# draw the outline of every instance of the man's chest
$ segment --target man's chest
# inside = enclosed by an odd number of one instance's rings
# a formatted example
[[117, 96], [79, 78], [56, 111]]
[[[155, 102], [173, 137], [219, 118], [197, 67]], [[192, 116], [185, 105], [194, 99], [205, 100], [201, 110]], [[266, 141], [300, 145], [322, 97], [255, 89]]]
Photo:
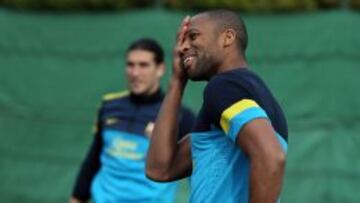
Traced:
[[122, 105], [106, 106], [103, 108], [103, 112], [100, 119], [100, 123], [103, 130], [115, 130], [134, 134], [148, 136], [151, 134], [158, 111], [159, 111], [160, 105], [153, 104], [155, 105]]

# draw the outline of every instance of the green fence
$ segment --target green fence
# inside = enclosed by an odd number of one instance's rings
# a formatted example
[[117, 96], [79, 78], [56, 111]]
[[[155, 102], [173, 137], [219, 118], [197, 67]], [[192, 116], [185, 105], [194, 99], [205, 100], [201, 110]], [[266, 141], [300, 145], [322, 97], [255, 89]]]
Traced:
[[[137, 10], [108, 14], [103, 13], [91, 14], [52, 14], [21, 13], [0, 9], [0, 196], [1, 202], [42, 202], [46, 203], [66, 202], [69, 195], [80, 163], [92, 138], [91, 128], [102, 93], [120, 90], [125, 88], [123, 68], [124, 51], [131, 41], [144, 36], [157, 38], [166, 48], [168, 65], [175, 31], [185, 13], [162, 10]], [[347, 11], [281, 15], [245, 15], [250, 35], [248, 58], [252, 68], [265, 79], [284, 108], [289, 122], [290, 134], [286, 181], [283, 193], [283, 202], [297, 203], [341, 203], [360, 202], [360, 146], [360, 107], [359, 77], [360, 73], [360, 14]], [[204, 83], [191, 83], [186, 92], [184, 102], [197, 110], [201, 104], [201, 94]], [[183, 182], [177, 202], [185, 202], [187, 197], [186, 182]], [[167, 84], [169, 72], [163, 82], [163, 86]]]

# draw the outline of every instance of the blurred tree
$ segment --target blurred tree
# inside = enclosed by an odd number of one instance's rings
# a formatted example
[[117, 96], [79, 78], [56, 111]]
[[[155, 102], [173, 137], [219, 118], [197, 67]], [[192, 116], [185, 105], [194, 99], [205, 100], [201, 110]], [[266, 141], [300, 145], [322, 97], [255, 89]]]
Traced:
[[269, 6], [273, 9], [272, 10], [284, 11], [303, 10], [312, 10], [316, 8], [316, 1], [314, 0], [271, 0], [271, 2]]
[[[77, 1], [69, 0], [47, 0], [41, 2], [42, 6], [40, 7], [45, 8], [59, 10], [66, 10], [71, 9], [71, 10], [75, 9], [79, 9], [83, 7], [84, 3], [84, 1], [82, 0], [75, 0]], [[36, 7], [38, 7], [37, 5]]]
[[341, 3], [341, 0], [318, 0], [318, 6], [321, 8], [336, 8], [340, 7]]
[[166, 0], [166, 5], [171, 8], [192, 9], [192, 8], [199, 9], [229, 8], [235, 10], [241, 10], [250, 12], [255, 11], [284, 11], [307, 10], [311, 10], [319, 8], [332, 8], [340, 6], [340, 0], [243, 0], [239, 1], [231, 0]]
[[320, 9], [339, 8], [345, 2], [343, 1], [351, 2], [352, 7], [359, 8], [360, 0], [0, 0], [0, 4], [10, 7], [21, 9], [43, 9], [66, 10], [76, 10], [89, 9], [93, 10], [104, 9], [110, 9], [115, 10], [128, 8], [157, 7], [165, 6], [169, 8], [180, 9], [205, 9], [228, 8], [235, 10], [250, 12], [292, 11]]
[[30, 8], [33, 9], [37, 9], [42, 7], [41, 2], [41, 0], [1, 0], [1, 4], [4, 5], [15, 8], [20, 9], [26, 9]]
[[0, 4], [9, 7], [20, 9], [38, 9], [61, 10], [77, 10], [90, 9], [94, 10], [101, 9], [119, 9], [139, 7], [148, 7], [154, 5], [156, 0], [0, 0]]
[[360, 0], [352, 0], [350, 1], [350, 5], [352, 8], [359, 9], [360, 9]]

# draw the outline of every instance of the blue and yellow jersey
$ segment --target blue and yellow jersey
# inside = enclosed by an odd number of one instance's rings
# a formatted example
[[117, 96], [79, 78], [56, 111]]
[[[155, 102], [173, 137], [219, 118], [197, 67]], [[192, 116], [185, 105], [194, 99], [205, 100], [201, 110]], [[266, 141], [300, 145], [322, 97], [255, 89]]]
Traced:
[[248, 123], [257, 118], [264, 118], [270, 121], [281, 146], [286, 152], [287, 146], [287, 139], [288, 131], [284, 113], [270, 91], [259, 77], [248, 69], [241, 68], [219, 74], [210, 79], [206, 87], [204, 93], [203, 103], [194, 131], [191, 135], [193, 167], [191, 179], [191, 190], [190, 201], [195, 203], [200, 202], [215, 203], [220, 202], [233, 203], [245, 203], [249, 202], [249, 160], [237, 145], [236, 140], [241, 129]]
[[[156, 94], [145, 97], [131, 95], [125, 92], [105, 95], [99, 114], [96, 134], [93, 145], [88, 154], [88, 156], [84, 163], [78, 178], [77, 185], [74, 190], [74, 196], [80, 199], [87, 199], [90, 195], [96, 203], [106, 202], [149, 203], [161, 202], [168, 203], [173, 202], [175, 193], [176, 185], [174, 182], [170, 183], [161, 183], [153, 182], [145, 176], [145, 168], [146, 156], [149, 145], [149, 137], [153, 129], [155, 120], [164, 97], [163, 92], [159, 91]], [[190, 132], [195, 119], [192, 113], [187, 108], [182, 108], [181, 115], [179, 121], [180, 137]]]

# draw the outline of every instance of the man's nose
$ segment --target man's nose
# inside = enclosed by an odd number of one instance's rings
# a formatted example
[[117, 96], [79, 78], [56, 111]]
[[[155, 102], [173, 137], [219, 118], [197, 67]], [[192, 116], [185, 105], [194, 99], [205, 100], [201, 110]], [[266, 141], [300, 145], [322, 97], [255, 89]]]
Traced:
[[140, 73], [139, 68], [136, 64], [135, 66], [131, 67], [129, 72], [131, 76], [135, 77], [139, 75]]
[[188, 39], [186, 37], [185, 39], [181, 46], [180, 47], [180, 51], [182, 55], [186, 53], [190, 48], [190, 44]]

